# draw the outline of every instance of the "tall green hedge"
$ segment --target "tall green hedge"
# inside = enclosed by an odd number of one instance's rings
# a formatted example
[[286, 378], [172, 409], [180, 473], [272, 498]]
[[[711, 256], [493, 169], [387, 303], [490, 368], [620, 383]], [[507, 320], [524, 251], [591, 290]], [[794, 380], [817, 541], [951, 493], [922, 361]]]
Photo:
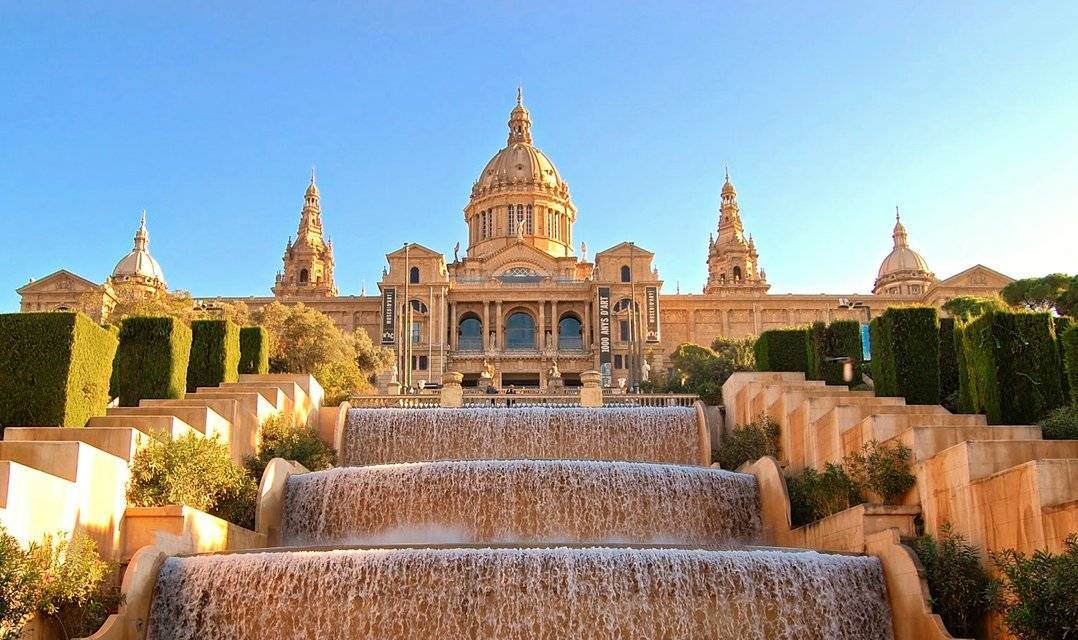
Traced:
[[1071, 402], [1078, 408], [1078, 323], [1068, 328], [1060, 338], [1060, 341], [1063, 348], [1063, 356], [1066, 369], [1069, 387], [1071, 391]]
[[975, 411], [986, 414], [989, 424], [1034, 424], [1051, 410], [1063, 404], [1062, 380], [1051, 315], [1044, 313], [994, 311], [981, 316], [965, 327], [965, 358], [968, 371], [967, 380]]
[[803, 328], [790, 328], [764, 331], [757, 340], [754, 346], [757, 367], [757, 371], [779, 371], [808, 372], [808, 355], [809, 347], [808, 330]]
[[891, 308], [872, 322], [871, 333], [875, 390], [877, 396], [903, 396], [910, 404], [938, 404], [940, 400], [939, 328], [938, 311], [931, 307], [901, 307]]
[[118, 342], [114, 335], [98, 326], [88, 317], [80, 313], [45, 312], [41, 313], [0, 314], [0, 426], [53, 426], [82, 427], [90, 417], [104, 414], [108, 402], [109, 380]]
[[853, 378], [848, 384], [843, 377], [843, 362], [825, 362], [823, 368], [823, 378], [827, 384], [839, 385], [846, 384], [853, 386], [860, 385], [862, 381], [863, 347], [861, 337], [861, 324], [854, 320], [838, 320], [831, 323], [827, 328], [827, 353], [831, 358], [842, 357], [850, 359], [853, 366]]
[[111, 387], [111, 394], [118, 398], [121, 406], [138, 406], [140, 399], [175, 399], [184, 397], [193, 332], [182, 322], [172, 317], [126, 317], [122, 322], [119, 333], [119, 346], [113, 367]]
[[939, 358], [940, 380], [940, 397], [944, 402], [959, 389], [959, 377], [955, 343], [955, 320], [951, 318], [941, 318], [939, 320]]
[[190, 360], [187, 373], [187, 392], [193, 392], [199, 387], [213, 387], [225, 382], [234, 382], [238, 380], [238, 366], [240, 358], [239, 327], [230, 320], [196, 320], [191, 323], [192, 335], [192, 342]]
[[1073, 391], [1074, 387], [1070, 380], [1066, 363], [1063, 336], [1075, 323], [1071, 317], [1067, 316], [1054, 317], [1054, 325], [1055, 335], [1059, 359], [1062, 375], [1062, 389], [1065, 402], [1074, 400]]
[[269, 374], [269, 340], [268, 333], [264, 327], [258, 326], [249, 326], [240, 329], [240, 358], [238, 370], [242, 374]]
[[976, 413], [976, 391], [974, 387], [975, 380], [970, 377], [968, 362], [965, 354], [967, 350], [964, 324], [958, 323], [953, 328], [956, 367], [959, 386], [958, 391], [958, 409], [959, 413], [967, 414]]
[[818, 321], [812, 323], [807, 327], [806, 364], [806, 378], [810, 380], [823, 380], [828, 356], [828, 342], [827, 327], [824, 322]]

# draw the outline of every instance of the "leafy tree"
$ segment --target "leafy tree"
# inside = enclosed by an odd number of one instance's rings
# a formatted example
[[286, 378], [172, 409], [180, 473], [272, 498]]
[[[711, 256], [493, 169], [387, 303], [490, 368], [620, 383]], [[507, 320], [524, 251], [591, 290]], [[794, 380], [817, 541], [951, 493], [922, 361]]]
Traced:
[[931, 596], [932, 611], [940, 615], [947, 629], [956, 637], [973, 637], [981, 620], [991, 603], [992, 582], [981, 565], [977, 548], [969, 543], [947, 523], [941, 528], [939, 538], [927, 535], [916, 538], [911, 544], [924, 567]]
[[765, 456], [777, 456], [779, 452], [778, 439], [780, 426], [768, 416], [764, 416], [762, 419], [734, 429], [732, 433], [726, 435], [722, 440], [716, 453], [714, 461], [719, 463], [722, 469], [735, 470], [746, 462], [754, 461]]
[[353, 343], [356, 354], [356, 361], [361, 371], [366, 372], [377, 372], [389, 367], [393, 364], [394, 354], [392, 350], [374, 343], [367, 331], [361, 328], [357, 328], [352, 335]]
[[947, 301], [941, 308], [951, 316], [963, 322], [967, 322], [989, 311], [997, 310], [1002, 311], [1007, 310], [1007, 303], [997, 296], [988, 297], [968, 296], [958, 296]]
[[670, 357], [671, 366], [667, 373], [667, 378], [663, 386], [666, 391], [698, 394], [707, 404], [718, 404], [721, 400], [721, 387], [734, 371], [753, 370], [752, 339], [734, 339], [718, 338], [714, 343], [718, 351], [690, 343], [684, 343], [678, 346]]
[[189, 325], [192, 320], [201, 319], [229, 319], [241, 326], [249, 323], [250, 317], [249, 309], [244, 301], [231, 302], [218, 299], [200, 300], [197, 306], [190, 293], [180, 290], [159, 293], [147, 297], [146, 293], [131, 285], [121, 284], [115, 286], [116, 303], [107, 316], [102, 319], [103, 324], [118, 326], [125, 316], [162, 316], [176, 318]]
[[725, 362], [731, 373], [740, 371], [755, 371], [754, 337], [742, 338], [733, 338], [717, 337], [712, 343], [711, 348], [719, 359]]
[[1069, 291], [1078, 287], [1078, 277], [1060, 273], [1055, 273], [1042, 277], [1017, 280], [1005, 286], [1000, 293], [1001, 297], [1009, 304], [1016, 307], [1023, 307], [1036, 311], [1047, 311], [1055, 309], [1060, 315], [1068, 315], [1072, 310], [1076, 294]]
[[206, 511], [242, 526], [252, 527], [257, 487], [250, 477], [233, 463], [227, 446], [215, 438], [189, 434], [175, 439], [155, 440], [136, 454], [131, 467], [131, 478], [127, 493], [128, 502], [135, 506], [157, 506], [180, 504]]
[[306, 425], [296, 425], [292, 414], [284, 411], [269, 419], [262, 425], [260, 442], [257, 457], [249, 457], [245, 462], [246, 467], [257, 482], [261, 478], [269, 462], [275, 458], [297, 461], [310, 471], [323, 470], [336, 464], [336, 452], [320, 438], [314, 429]]
[[992, 607], [1003, 614], [1009, 631], [1022, 640], [1070, 640], [1078, 636], [1078, 533], [1067, 537], [1062, 554], [1055, 554], [1039, 549], [1029, 556], [1010, 549], [991, 555], [1000, 573], [1001, 582]]
[[40, 571], [20, 545], [17, 539], [12, 536], [0, 524], [0, 640], [19, 640], [22, 630], [33, 616], [37, 606]]

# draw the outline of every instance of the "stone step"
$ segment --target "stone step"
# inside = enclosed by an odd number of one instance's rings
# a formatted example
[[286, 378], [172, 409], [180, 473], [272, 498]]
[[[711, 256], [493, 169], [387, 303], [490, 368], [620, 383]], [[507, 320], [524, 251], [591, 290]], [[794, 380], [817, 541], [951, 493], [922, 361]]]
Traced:
[[1078, 440], [967, 440], [941, 451], [921, 464], [940, 466], [941, 478], [964, 479], [968, 482], [976, 481], [1012, 467], [1036, 460], [1078, 458]]
[[188, 393], [186, 397], [206, 394], [217, 395], [224, 394], [225, 397], [229, 397], [233, 394], [246, 394], [253, 393], [258, 395], [277, 410], [282, 411], [287, 409], [286, 403], [291, 402], [282, 389], [275, 386], [252, 386], [241, 387], [198, 387], [195, 393]]
[[211, 437], [215, 435], [221, 436], [224, 442], [228, 442], [231, 429], [230, 422], [211, 408], [204, 406], [180, 406], [158, 407], [118, 407], [106, 409], [106, 415], [133, 418], [149, 416], [175, 416], [202, 434]]
[[[909, 427], [900, 433], [889, 438], [876, 437], [872, 439], [883, 442], [899, 442], [912, 449], [914, 462], [930, 459], [937, 453], [962, 442], [972, 440], [986, 441], [991, 440], [1040, 440], [1042, 430], [1037, 426], [985, 426], [919, 426]], [[863, 439], [862, 444], [868, 441]]]
[[203, 435], [200, 431], [192, 427], [178, 417], [170, 415], [137, 415], [129, 416], [111, 415], [90, 418], [86, 425], [87, 429], [130, 428], [135, 429], [145, 434], [155, 437], [165, 436], [174, 439], [191, 434]]
[[[184, 397], [189, 400], [202, 400], [231, 399], [239, 403], [243, 410], [258, 416], [260, 422], [270, 417], [279, 411], [276, 398], [271, 399], [256, 390], [231, 391], [214, 387], [216, 388], [200, 388], [194, 393], [189, 393]], [[274, 395], [284, 395], [280, 391], [279, 393]]]
[[8, 427], [4, 433], [4, 441], [41, 442], [52, 442], [75, 441], [82, 442], [129, 462], [133, 459], [138, 450], [147, 445], [152, 440], [150, 436], [136, 429], [119, 427], [109, 428], [70, 428], [48, 427]]
[[[213, 398], [193, 396], [182, 399], [143, 399], [139, 406], [166, 409], [193, 407], [208, 407], [226, 419], [232, 425], [227, 442], [235, 460], [241, 461], [247, 457], [256, 455], [257, 438], [262, 421], [256, 413], [250, 411], [238, 400], [231, 398]], [[268, 404], [263, 401], [265, 406], [268, 410]], [[260, 397], [256, 394], [252, 395], [256, 398]], [[273, 414], [269, 412], [266, 417]]]
[[75, 528], [78, 514], [75, 486], [73, 482], [11, 460], [0, 460], [0, 522], [8, 533], [25, 545], [40, 542], [44, 535], [70, 531]]
[[324, 394], [323, 388], [311, 374], [239, 374], [239, 382], [268, 382], [272, 383], [283, 382], [289, 382], [297, 384], [304, 392], [311, 404], [310, 411], [314, 411], [322, 405]]

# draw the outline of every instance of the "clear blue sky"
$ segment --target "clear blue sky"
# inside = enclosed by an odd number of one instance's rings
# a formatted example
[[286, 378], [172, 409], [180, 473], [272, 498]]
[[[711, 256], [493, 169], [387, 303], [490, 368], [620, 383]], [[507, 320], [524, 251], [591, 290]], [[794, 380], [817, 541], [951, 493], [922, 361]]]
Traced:
[[337, 284], [343, 293], [374, 292], [386, 253], [411, 240], [450, 254], [455, 241], [467, 242], [461, 210], [484, 162], [503, 145], [516, 85], [523, 83], [537, 141], [569, 182], [580, 213], [575, 235], [594, 251], [628, 239], [656, 252], [667, 290], [700, 291], [725, 163], [731, 168], [748, 230], [753, 233], [774, 292], [866, 292], [889, 248], [894, 206], [900, 203], [912, 243], [941, 277], [979, 262], [1016, 277], [1078, 269], [1078, 2], [1061, 2], [905, 2], [678, 4], [505, 2], [456, 6], [342, 2], [98, 3], [2, 2], [0, 9], [0, 310], [17, 310], [16, 287], [63, 267], [100, 282], [129, 249], [141, 209], [148, 209], [152, 246], [172, 286], [201, 296], [268, 294], [287, 237], [295, 231], [309, 168], [317, 163], [326, 225], [336, 244]]

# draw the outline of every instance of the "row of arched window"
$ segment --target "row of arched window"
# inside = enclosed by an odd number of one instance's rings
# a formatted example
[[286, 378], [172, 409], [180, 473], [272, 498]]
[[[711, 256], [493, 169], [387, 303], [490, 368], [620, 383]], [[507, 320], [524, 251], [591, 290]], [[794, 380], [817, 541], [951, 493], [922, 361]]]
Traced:
[[[502, 212], [505, 222], [505, 227], [502, 231], [502, 236], [515, 236], [521, 226], [525, 235], [544, 235], [571, 245], [571, 228], [567, 214], [550, 208], [534, 206], [530, 204], [509, 204]], [[496, 215], [500, 209], [493, 208], [480, 211], [475, 214], [470, 230], [472, 243], [496, 237]]]
[[[516, 349], [529, 350], [538, 348], [536, 322], [531, 314], [523, 311], [518, 311], [510, 314], [506, 319], [504, 339], [506, 349]], [[458, 348], [463, 351], [482, 351], [484, 347], [484, 334], [482, 322], [477, 314], [469, 312], [462, 316], [458, 324]], [[566, 350], [583, 349], [583, 327], [579, 318], [572, 313], [562, 315], [558, 323], [558, 335], [559, 349]]]

